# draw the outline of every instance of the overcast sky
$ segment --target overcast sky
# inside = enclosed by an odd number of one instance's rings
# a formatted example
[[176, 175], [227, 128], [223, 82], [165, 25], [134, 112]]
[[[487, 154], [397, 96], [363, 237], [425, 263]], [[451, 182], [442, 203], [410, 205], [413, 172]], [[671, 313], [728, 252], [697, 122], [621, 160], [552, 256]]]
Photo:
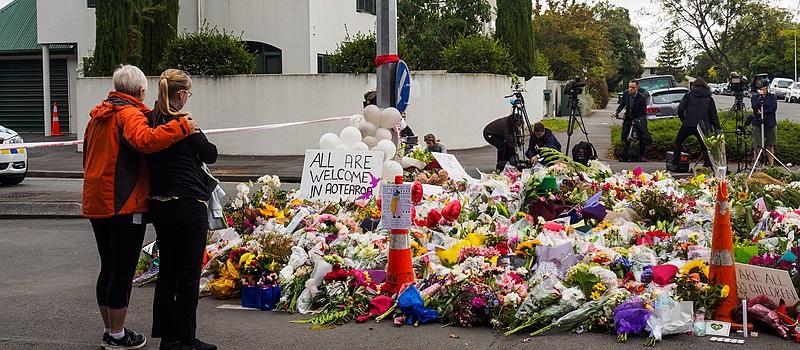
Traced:
[[[630, 12], [633, 21], [641, 30], [642, 39], [648, 59], [653, 59], [657, 56], [664, 31], [664, 26], [668, 24], [659, 21], [658, 12], [658, 0], [608, 0], [613, 4], [627, 8]], [[795, 19], [800, 21], [800, 14], [797, 9], [800, 8], [800, 0], [767, 0], [768, 3], [781, 7], [795, 10]], [[0, 0], [0, 7], [7, 5], [12, 0]], [[582, 0], [591, 3], [596, 2], [596, 0]]]

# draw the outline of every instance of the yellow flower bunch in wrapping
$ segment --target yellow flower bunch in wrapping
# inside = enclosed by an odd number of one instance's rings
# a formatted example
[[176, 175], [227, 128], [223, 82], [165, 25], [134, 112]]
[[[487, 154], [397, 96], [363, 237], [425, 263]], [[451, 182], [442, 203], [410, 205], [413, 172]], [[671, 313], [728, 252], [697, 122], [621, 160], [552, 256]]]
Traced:
[[486, 236], [473, 233], [469, 233], [464, 240], [458, 242], [447, 249], [437, 251], [437, 255], [443, 263], [451, 265], [457, 263], [458, 259], [458, 255], [462, 248], [467, 247], [476, 247], [483, 246], [486, 239]]
[[214, 297], [220, 299], [225, 299], [233, 296], [235, 291], [238, 290], [238, 285], [240, 281], [240, 277], [237, 269], [229, 259], [220, 269], [219, 274], [221, 276], [209, 282], [209, 290]]

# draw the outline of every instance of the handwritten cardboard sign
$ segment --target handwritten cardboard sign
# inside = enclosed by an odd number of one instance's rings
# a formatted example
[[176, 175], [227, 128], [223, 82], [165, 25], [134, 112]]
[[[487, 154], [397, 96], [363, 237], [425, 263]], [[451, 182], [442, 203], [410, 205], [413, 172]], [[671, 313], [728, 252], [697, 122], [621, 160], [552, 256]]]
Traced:
[[735, 266], [736, 271], [737, 291], [739, 298], [748, 298], [764, 294], [777, 304], [783, 298], [788, 305], [793, 305], [800, 300], [787, 271], [736, 263]]
[[381, 188], [382, 197], [381, 210], [381, 228], [389, 230], [407, 230], [411, 228], [411, 210], [412, 206], [411, 195], [411, 185], [401, 184], [383, 184]]
[[447, 171], [449, 178], [450, 178], [456, 181], [465, 180], [474, 180], [471, 176], [467, 174], [463, 167], [454, 155], [450, 154], [434, 152], [433, 151], [432, 155], [443, 169]]
[[313, 200], [332, 201], [364, 199], [370, 199], [379, 184], [384, 156], [384, 152], [363, 151], [322, 150], [306, 150], [300, 189], [300, 197]]

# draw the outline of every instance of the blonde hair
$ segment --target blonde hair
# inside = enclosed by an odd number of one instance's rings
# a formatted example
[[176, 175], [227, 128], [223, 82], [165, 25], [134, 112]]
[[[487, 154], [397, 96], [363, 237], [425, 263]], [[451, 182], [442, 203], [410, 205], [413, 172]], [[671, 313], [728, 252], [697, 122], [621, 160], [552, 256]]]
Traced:
[[189, 114], [188, 112], [178, 111], [174, 110], [170, 103], [171, 99], [176, 98], [179, 91], [191, 89], [192, 82], [189, 74], [184, 71], [177, 69], [168, 69], [161, 74], [159, 82], [158, 103], [158, 109], [162, 114], [177, 117], [182, 117]]
[[145, 98], [143, 96], [138, 96], [142, 89], [147, 90], [148, 84], [146, 76], [138, 67], [131, 65], [122, 65], [114, 71], [112, 80], [114, 85], [115, 91], [120, 92], [135, 97]]

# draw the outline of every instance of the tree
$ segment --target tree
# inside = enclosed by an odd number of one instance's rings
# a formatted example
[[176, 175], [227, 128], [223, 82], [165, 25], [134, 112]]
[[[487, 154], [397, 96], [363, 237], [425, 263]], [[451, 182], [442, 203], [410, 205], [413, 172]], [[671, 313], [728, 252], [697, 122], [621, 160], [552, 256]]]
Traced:
[[163, 52], [169, 42], [175, 39], [177, 35], [179, 4], [179, 0], [152, 0], [152, 10], [153, 8], [152, 20], [145, 20], [143, 26], [142, 33], [145, 40], [142, 47], [142, 58], [140, 68], [148, 75], [159, 75], [158, 67], [162, 59]]
[[159, 69], [175, 68], [183, 70], [193, 75], [218, 75], [251, 74], [255, 68], [255, 54], [249, 52], [246, 48], [240, 37], [226, 31], [204, 26], [196, 32], [183, 34], [168, 44], [163, 53], [163, 60], [160, 65]]
[[359, 33], [354, 36], [347, 35], [344, 41], [337, 45], [336, 51], [328, 57], [328, 61], [331, 72], [338, 73], [374, 73], [376, 70], [374, 62], [376, 51], [376, 38], [375, 34], [366, 35]]
[[122, 2], [110, 1], [98, 1], [96, 7], [96, 44], [94, 52], [94, 63], [91, 69], [91, 75], [110, 76], [118, 66], [125, 63], [138, 64], [140, 43], [137, 39], [136, 32], [140, 24], [138, 15], [144, 5], [143, 0], [131, 0]]
[[627, 9], [620, 7], [611, 5], [606, 1], [601, 1], [594, 7], [602, 26], [605, 30], [605, 35], [610, 43], [611, 55], [615, 68], [608, 76], [606, 81], [609, 86], [616, 88], [620, 88], [622, 84], [626, 84], [630, 80], [640, 77], [644, 71], [643, 64], [646, 57], [644, 52], [639, 30], [632, 23]]
[[527, 79], [532, 78], [534, 71], [535, 55], [533, 29], [532, 22], [532, 2], [529, 0], [497, 0], [496, 39], [505, 44], [511, 56], [513, 63], [513, 67], [512, 72]]
[[490, 73], [508, 75], [512, 67], [512, 62], [511, 57], [507, 49], [501, 43], [494, 39], [484, 36], [473, 36], [462, 38], [443, 52], [443, 58], [445, 66], [448, 72], [461, 73]]
[[682, 64], [685, 53], [680, 42], [674, 37], [674, 31], [669, 31], [665, 36], [659, 56], [656, 60], [659, 65], [659, 74], [663, 74], [672, 75], [678, 81], [682, 81], [686, 75]]

